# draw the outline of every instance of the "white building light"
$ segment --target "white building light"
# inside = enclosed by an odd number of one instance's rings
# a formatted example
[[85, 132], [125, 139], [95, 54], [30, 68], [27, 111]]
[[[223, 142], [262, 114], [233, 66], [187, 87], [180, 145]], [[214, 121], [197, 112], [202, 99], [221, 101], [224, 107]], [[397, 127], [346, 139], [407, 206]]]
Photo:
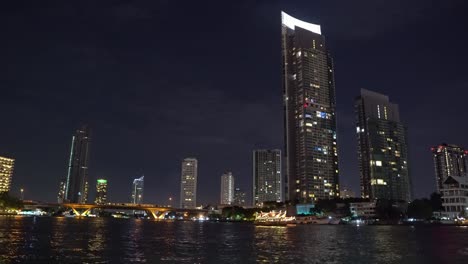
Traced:
[[293, 17], [282, 11], [281, 13], [282, 19], [282, 24], [287, 27], [294, 30], [296, 26], [312, 32], [317, 34], [321, 34], [321, 30], [320, 25], [318, 25], [299, 20]]

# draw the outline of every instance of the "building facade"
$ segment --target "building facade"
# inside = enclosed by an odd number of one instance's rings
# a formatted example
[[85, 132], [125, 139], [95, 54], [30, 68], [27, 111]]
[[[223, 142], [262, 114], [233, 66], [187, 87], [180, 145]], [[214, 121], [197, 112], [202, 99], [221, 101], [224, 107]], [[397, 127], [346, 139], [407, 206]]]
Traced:
[[221, 206], [222, 205], [232, 205], [234, 202], [234, 177], [231, 172], [225, 172], [221, 177], [220, 201]]
[[464, 176], [465, 177], [453, 176], [448, 176], [443, 182], [440, 192], [442, 196], [442, 205], [444, 210], [443, 215], [450, 218], [456, 218], [460, 216], [467, 218], [468, 216], [468, 177]]
[[449, 176], [464, 177], [468, 177], [468, 151], [461, 147], [454, 145], [449, 145], [444, 143], [437, 146], [432, 147], [431, 150], [433, 154], [434, 165], [435, 169], [436, 183], [438, 192], [440, 192], [443, 187], [443, 183]]
[[140, 204], [143, 202], [144, 194], [144, 175], [139, 178], [134, 179], [133, 182], [132, 186], [131, 203], [136, 204]]
[[76, 131], [72, 138], [72, 142], [71, 147], [68, 167], [68, 171], [66, 180], [64, 200], [73, 203], [86, 203], [88, 198], [88, 181], [89, 151], [91, 139], [89, 127], [85, 125]]
[[355, 198], [356, 196], [355, 192], [348, 187], [344, 186], [342, 186], [340, 192], [340, 198], [344, 199], [351, 198]]
[[357, 203], [350, 203], [350, 212], [353, 217], [371, 218], [376, 216], [376, 202], [359, 202]]
[[14, 159], [0, 156], [0, 193], [7, 192], [9, 192], [11, 188], [12, 178], [14, 169], [14, 165], [15, 161]]
[[194, 209], [196, 207], [197, 187], [198, 166], [198, 162], [196, 158], [187, 158], [182, 161], [181, 183], [180, 196], [180, 208]]
[[96, 193], [95, 204], [103, 204], [107, 203], [107, 180], [103, 179], [98, 179], [96, 185]]
[[406, 128], [400, 120], [398, 105], [390, 102], [388, 96], [363, 89], [361, 89], [361, 95], [355, 100], [356, 129], [358, 144], [358, 154], [360, 174], [361, 196], [363, 198], [377, 199], [382, 198], [396, 200], [411, 201], [411, 179], [409, 174], [408, 153], [408, 147], [406, 132]]
[[57, 201], [59, 204], [65, 202], [65, 198], [66, 188], [66, 178], [65, 178], [61, 180], [59, 185], [59, 189], [57, 197]]
[[288, 200], [299, 202], [307, 202], [319, 199], [327, 199], [339, 197], [338, 172], [338, 159], [336, 127], [336, 113], [334, 73], [332, 59], [326, 47], [325, 39], [321, 32], [320, 26], [302, 21], [292, 17], [282, 11], [282, 46], [283, 68], [283, 93], [284, 107], [286, 176]]
[[242, 207], [246, 205], [246, 193], [243, 191], [238, 187], [234, 189], [234, 205]]
[[280, 202], [283, 201], [283, 193], [281, 158], [281, 151], [277, 149], [272, 150], [253, 150], [253, 190], [252, 194], [254, 206], [262, 206], [263, 202], [272, 201]]

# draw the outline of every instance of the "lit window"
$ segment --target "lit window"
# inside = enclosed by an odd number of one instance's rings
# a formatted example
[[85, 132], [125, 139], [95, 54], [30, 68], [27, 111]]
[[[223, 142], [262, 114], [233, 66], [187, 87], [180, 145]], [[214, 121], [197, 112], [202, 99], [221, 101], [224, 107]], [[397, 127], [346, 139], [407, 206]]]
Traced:
[[382, 166], [382, 161], [375, 161], [375, 165], [378, 166]]

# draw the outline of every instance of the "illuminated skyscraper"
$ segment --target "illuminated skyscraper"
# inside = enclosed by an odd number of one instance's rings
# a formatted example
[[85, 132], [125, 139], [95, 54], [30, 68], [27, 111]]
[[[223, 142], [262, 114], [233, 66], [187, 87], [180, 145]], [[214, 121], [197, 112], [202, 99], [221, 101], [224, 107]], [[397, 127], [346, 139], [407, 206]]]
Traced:
[[14, 164], [15, 160], [10, 158], [0, 156], [0, 193], [7, 192], [9, 192], [11, 187], [13, 171], [14, 169]]
[[196, 158], [187, 158], [182, 161], [181, 181], [180, 198], [180, 208], [192, 209], [196, 207], [197, 187], [198, 162]]
[[286, 174], [288, 199], [297, 202], [308, 202], [319, 198], [324, 199], [339, 197], [337, 142], [336, 138], [335, 93], [333, 62], [325, 44], [325, 39], [321, 32], [320, 25], [308, 23], [292, 17], [282, 11], [282, 37], [284, 108]]
[[381, 198], [397, 200], [411, 201], [411, 181], [409, 173], [408, 156], [406, 129], [400, 120], [398, 105], [390, 102], [388, 96], [363, 89], [361, 89], [361, 96], [355, 100], [356, 128], [358, 143], [358, 154], [361, 184], [361, 194], [362, 198], [370, 198], [372, 199]]
[[91, 141], [89, 128], [86, 125], [76, 131], [72, 138], [71, 150], [69, 159], [68, 172], [66, 180], [64, 201], [74, 203], [86, 203], [88, 196], [88, 175], [89, 153], [90, 141]]
[[441, 144], [441, 145], [432, 147], [431, 150], [433, 154], [433, 158], [434, 162], [436, 179], [437, 189], [439, 192], [443, 187], [443, 182], [450, 176], [464, 177], [468, 177], [468, 151], [461, 147], [455, 145]]
[[103, 179], [98, 179], [96, 185], [96, 195], [95, 204], [105, 204], [107, 201], [107, 180]]
[[282, 195], [283, 193], [281, 171], [281, 151], [277, 149], [273, 150], [253, 150], [253, 192], [252, 194], [254, 206], [262, 206], [263, 202], [272, 201], [280, 202], [283, 201]]
[[65, 178], [60, 181], [58, 194], [57, 198], [57, 202], [59, 203], [63, 203], [65, 198], [66, 186], [66, 178]]
[[226, 172], [221, 176], [220, 203], [220, 204], [225, 205], [232, 205], [234, 201], [234, 178], [232, 174], [232, 172]]
[[143, 200], [144, 186], [144, 176], [142, 176], [139, 178], [134, 179], [132, 187], [132, 191], [131, 202], [134, 204], [141, 204]]

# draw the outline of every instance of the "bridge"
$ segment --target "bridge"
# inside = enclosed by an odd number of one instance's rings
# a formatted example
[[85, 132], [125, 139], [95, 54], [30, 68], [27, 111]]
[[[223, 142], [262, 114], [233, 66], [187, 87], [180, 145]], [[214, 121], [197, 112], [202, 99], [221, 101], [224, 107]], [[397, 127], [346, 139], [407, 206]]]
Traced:
[[162, 206], [153, 204], [143, 204], [121, 203], [90, 204], [68, 203], [42, 203], [30, 201], [24, 202], [25, 207], [34, 207], [39, 208], [62, 207], [71, 209], [75, 215], [80, 216], [87, 216], [94, 209], [98, 209], [121, 210], [125, 210], [144, 211], [153, 219], [164, 219], [165, 213], [172, 212], [188, 214], [192, 215], [195, 214], [200, 215], [198, 214], [206, 215], [209, 210], [203, 209], [187, 209], [175, 208], [166, 206]]

